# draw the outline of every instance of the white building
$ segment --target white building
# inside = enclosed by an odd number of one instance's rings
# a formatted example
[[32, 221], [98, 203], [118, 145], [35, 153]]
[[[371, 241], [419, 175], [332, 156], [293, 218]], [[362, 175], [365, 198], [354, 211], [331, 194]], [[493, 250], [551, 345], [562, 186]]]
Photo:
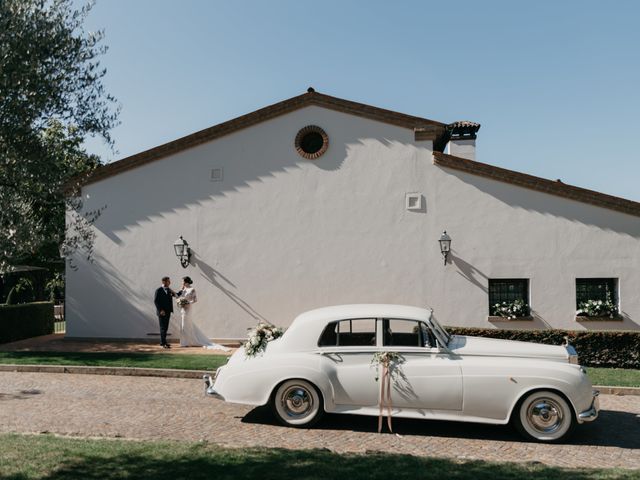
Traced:
[[[476, 162], [475, 135], [480, 125], [469, 122], [446, 124], [323, 95], [310, 89], [307, 93], [104, 166], [85, 182], [81, 194], [87, 210], [106, 207], [95, 224], [95, 247], [93, 264], [76, 255], [77, 270], [67, 269], [67, 335], [73, 337], [152, 338], [159, 332], [151, 296], [163, 275], [170, 275], [176, 288], [184, 274], [192, 277], [199, 299], [194, 319], [211, 338], [240, 338], [261, 318], [286, 327], [299, 312], [322, 306], [347, 303], [395, 303], [432, 307], [442, 324], [502, 328], [640, 329], [640, 203]], [[576, 318], [578, 301], [602, 298], [608, 292], [619, 313], [612, 320]], [[532, 308], [529, 316], [510, 321], [490, 316], [490, 303], [522, 297]], [[180, 235], [188, 242], [192, 253], [189, 266], [183, 270], [172, 246]], [[438, 241], [444, 229], [452, 237], [451, 252], [445, 266]]]

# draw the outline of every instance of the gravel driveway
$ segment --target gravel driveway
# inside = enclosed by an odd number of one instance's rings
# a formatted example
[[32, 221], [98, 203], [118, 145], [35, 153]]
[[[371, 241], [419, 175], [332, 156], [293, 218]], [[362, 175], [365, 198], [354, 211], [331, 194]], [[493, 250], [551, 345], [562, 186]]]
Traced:
[[394, 430], [400, 435], [376, 433], [377, 418], [328, 414], [315, 429], [291, 429], [276, 425], [268, 410], [229, 404], [203, 396], [202, 381], [189, 379], [60, 374], [0, 372], [0, 432], [44, 432], [85, 437], [121, 437], [139, 439], [205, 440], [233, 447], [256, 446], [298, 449], [305, 448], [325, 448], [338, 452], [383, 451], [416, 455], [479, 460], [525, 462], [533, 461], [560, 467], [605, 467], [640, 468], [640, 396], [601, 395], [601, 416], [596, 422], [579, 427], [571, 440], [564, 444], [550, 446], [524, 442], [509, 426], [494, 426], [434, 421], [394, 420]]

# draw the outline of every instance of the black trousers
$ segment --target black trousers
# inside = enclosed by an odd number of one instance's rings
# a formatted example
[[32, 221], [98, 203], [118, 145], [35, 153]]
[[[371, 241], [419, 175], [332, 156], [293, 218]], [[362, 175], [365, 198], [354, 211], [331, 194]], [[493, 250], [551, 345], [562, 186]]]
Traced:
[[158, 315], [159, 324], [160, 328], [160, 344], [163, 345], [167, 343], [166, 338], [168, 328], [171, 314], [171, 312], [166, 312], [165, 315]]

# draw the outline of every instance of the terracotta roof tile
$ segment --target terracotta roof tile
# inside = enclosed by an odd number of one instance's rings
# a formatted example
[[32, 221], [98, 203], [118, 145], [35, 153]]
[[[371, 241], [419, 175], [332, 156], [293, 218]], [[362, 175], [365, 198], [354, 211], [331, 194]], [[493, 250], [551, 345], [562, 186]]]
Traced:
[[434, 151], [433, 163], [439, 166], [453, 169], [530, 189], [541, 192], [601, 207], [636, 216], [640, 216], [640, 203], [630, 200], [571, 185], [566, 184], [558, 180], [550, 180], [502, 168], [479, 162]]

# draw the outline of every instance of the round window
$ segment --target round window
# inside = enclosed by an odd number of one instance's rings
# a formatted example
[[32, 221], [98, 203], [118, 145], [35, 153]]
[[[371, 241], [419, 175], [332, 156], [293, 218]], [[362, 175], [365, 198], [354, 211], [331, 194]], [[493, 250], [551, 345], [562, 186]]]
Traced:
[[326, 133], [321, 127], [311, 125], [313, 126], [307, 126], [301, 129], [296, 136], [295, 141], [295, 147], [299, 155], [307, 159], [316, 159], [326, 152], [328, 145], [328, 137]]

